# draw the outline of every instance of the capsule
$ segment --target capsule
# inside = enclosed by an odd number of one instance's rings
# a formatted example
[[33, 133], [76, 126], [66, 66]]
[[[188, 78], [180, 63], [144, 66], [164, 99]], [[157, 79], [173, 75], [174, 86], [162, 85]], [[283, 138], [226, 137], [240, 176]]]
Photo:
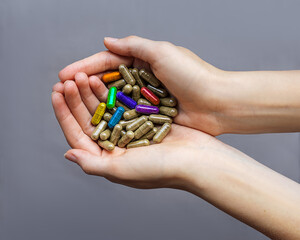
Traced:
[[120, 135], [122, 138], [126, 133], [126, 131], [125, 130], [121, 130]]
[[152, 105], [148, 100], [141, 98], [137, 101], [138, 106], [139, 105], [145, 105], [152, 106]]
[[116, 104], [114, 104], [118, 107], [122, 107], [126, 110], [124, 111], [128, 111], [131, 109], [129, 108], [124, 104], [117, 100], [116, 99]]
[[152, 128], [149, 132], [144, 135], [143, 135], [141, 139], [145, 139], [152, 140], [154, 135], [157, 133], [158, 129], [159, 128], [153, 127], [155, 128]]
[[101, 131], [100, 138], [102, 140], [106, 140], [110, 137], [111, 133], [111, 130], [109, 129], [104, 130], [102, 133]]
[[170, 117], [163, 115], [156, 114], [152, 114], [149, 116], [149, 120], [156, 124], [172, 123], [172, 119]]
[[108, 122], [109, 122], [110, 118], [111, 119], [112, 116], [113, 115], [108, 112], [107, 112], [103, 115], [103, 119]]
[[158, 105], [160, 103], [160, 99], [150, 90], [146, 87], [143, 87], [141, 90], [141, 94], [149, 101], [154, 105]]
[[134, 132], [132, 131], [127, 131], [125, 135], [124, 134], [118, 142], [118, 146], [121, 147], [121, 148], [126, 146], [134, 137]]
[[108, 123], [108, 127], [111, 128], [112, 128], [121, 120], [122, 116], [125, 111], [126, 110], [122, 107], [118, 107], [116, 111], [113, 115]]
[[141, 115], [134, 109], [130, 109], [132, 110], [126, 111], [124, 112], [123, 117], [125, 120], [131, 120], [131, 119], [139, 117]]
[[101, 120], [99, 124], [96, 127], [92, 133], [91, 138], [94, 140], [98, 140], [101, 133], [102, 132], [104, 131], [107, 126], [107, 122], [105, 120]]
[[117, 92], [117, 88], [115, 87], [111, 87], [109, 90], [107, 99], [107, 103], [106, 105], [108, 109], [113, 109], [111, 108], [115, 107], [116, 97]]
[[164, 123], [162, 127], [158, 130], [156, 134], [154, 135], [153, 140], [154, 143], [158, 143], [162, 142], [162, 141], [167, 135], [171, 129], [171, 124], [169, 123]]
[[151, 130], [154, 126], [152, 122], [151, 121], [147, 121], [139, 127], [134, 133], [135, 135], [135, 139], [139, 139], [145, 134]]
[[159, 80], [151, 73], [146, 71], [145, 69], [141, 69], [139, 72], [139, 75], [150, 84], [155, 87], [158, 87], [160, 84]]
[[105, 83], [107, 83], [121, 79], [122, 76], [121, 76], [120, 72], [116, 71], [114, 72], [108, 73], [103, 75], [102, 77], [102, 81]]
[[116, 112], [117, 108], [118, 107], [115, 107], [111, 109], [108, 109], [109, 113], [113, 114], [112, 115]]
[[143, 80], [140, 78], [138, 69], [137, 68], [133, 68], [132, 70], [132, 74], [140, 88], [144, 87], [146, 86]]
[[174, 108], [162, 106], [160, 108], [159, 106], [159, 111], [160, 113], [168, 116], [173, 117], [177, 116], [178, 112], [176, 108]]
[[157, 88], [153, 86], [148, 84], [147, 87], [149, 89], [155, 94], [159, 97], [160, 97], [162, 98], [167, 96], [168, 94], [167, 90], [162, 88]]
[[97, 108], [91, 120], [91, 124], [95, 126], [98, 125], [101, 120], [101, 119], [105, 112], [106, 106], [106, 104], [104, 103], [100, 103]]
[[129, 84], [133, 86], [134, 85], [136, 81], [135, 79], [129, 71], [127, 67], [123, 64], [122, 64], [120, 65], [119, 66], [119, 71], [123, 77], [125, 81]]
[[136, 141], [130, 143], [127, 145], [127, 149], [139, 147], [148, 146], [150, 145], [150, 143], [148, 139], [144, 139]]
[[127, 84], [122, 88], [122, 92], [127, 95], [128, 95], [132, 92], [133, 88], [132, 85], [128, 84]]
[[126, 126], [126, 130], [128, 131], [132, 130], [130, 131], [134, 131], [138, 128], [149, 119], [148, 118], [147, 116], [142, 116], [137, 119], [137, 120], [130, 124]]
[[110, 151], [114, 150], [115, 146], [114, 144], [107, 140], [104, 141], [98, 140], [98, 145], [104, 149], [108, 151]]
[[123, 88], [126, 84], [126, 81], [123, 79], [116, 81], [109, 84], [108, 83], [108, 88], [115, 87], [118, 89], [119, 89]]
[[135, 107], [137, 104], [134, 100], [126, 95], [122, 92], [118, 92], [117, 95], [116, 94], [118, 100], [123, 103], [131, 109], [135, 108]]
[[126, 121], [122, 120], [118, 123], [123, 127], [121, 128], [126, 128], [126, 126], [132, 123], [138, 119], [136, 118]]
[[161, 98], [160, 100], [160, 104], [164, 106], [171, 107], [175, 107], [177, 104], [177, 100], [173, 97], [169, 97], [165, 98]]
[[155, 114], [159, 113], [159, 108], [155, 106], [141, 105], [137, 105], [135, 109], [137, 111], [135, 112], [146, 114]]
[[132, 89], [132, 96], [133, 100], [137, 102], [140, 98], [140, 87], [138, 85], [134, 85]]
[[120, 137], [121, 132], [122, 128], [123, 127], [119, 124], [116, 124], [115, 127], [114, 126], [112, 133], [111, 131], [110, 139], [109, 141], [113, 143], [115, 145], [116, 145]]

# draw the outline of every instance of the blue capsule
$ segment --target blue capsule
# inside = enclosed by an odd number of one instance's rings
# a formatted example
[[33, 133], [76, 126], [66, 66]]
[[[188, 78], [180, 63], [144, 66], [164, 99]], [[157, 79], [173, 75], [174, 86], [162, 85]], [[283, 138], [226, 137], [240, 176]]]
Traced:
[[126, 110], [122, 107], [118, 107], [116, 111], [113, 115], [108, 123], [108, 127], [111, 128], [112, 128], [117, 124], [118, 124], [121, 119], [123, 114], [125, 111]]
[[137, 104], [138, 103], [131, 98], [127, 96], [122, 92], [118, 92], [117, 95], [117, 99], [121, 102], [125, 104], [127, 106], [132, 109], [134, 109]]

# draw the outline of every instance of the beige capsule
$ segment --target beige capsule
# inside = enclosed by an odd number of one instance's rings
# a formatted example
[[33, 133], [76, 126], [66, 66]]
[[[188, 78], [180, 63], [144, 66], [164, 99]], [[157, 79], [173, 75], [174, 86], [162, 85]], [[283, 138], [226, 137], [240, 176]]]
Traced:
[[162, 141], [167, 135], [171, 129], [171, 124], [169, 123], [164, 123], [162, 127], [158, 130], [156, 134], [154, 135], [153, 140], [154, 143], [158, 143], [162, 142]]
[[120, 134], [122, 138], [126, 133], [126, 131], [125, 130], [121, 130]]
[[133, 88], [132, 85], [128, 84], [127, 84], [122, 88], [122, 92], [127, 95], [128, 95], [132, 92]]
[[105, 120], [101, 120], [99, 124], [97, 125], [92, 133], [91, 138], [94, 140], [98, 140], [101, 133], [102, 132], [104, 131], [107, 126], [107, 122]]
[[175, 107], [177, 104], [177, 100], [173, 97], [167, 97], [165, 98], [160, 98], [160, 104], [164, 106], [171, 107]]
[[139, 147], [148, 146], [150, 145], [150, 143], [148, 139], [143, 139], [136, 141], [132, 142], [127, 145], [127, 149]]
[[114, 150], [115, 146], [114, 144], [107, 140], [104, 141], [98, 140], [98, 145], [104, 149], [108, 151], [110, 151]]
[[116, 124], [113, 129], [110, 136], [110, 140], [109, 141], [113, 143], [115, 145], [116, 145], [120, 137], [121, 131], [122, 130], [122, 126], [120, 124]]
[[109, 122], [112, 116], [113, 115], [108, 112], [107, 112], [103, 115], [103, 119], [108, 122]]
[[126, 121], [124, 120], [122, 120], [118, 123], [123, 127], [121, 128], [126, 128], [126, 126], [132, 123], [136, 120], [138, 119], [136, 118]]
[[114, 107], [111, 109], [107, 109], [112, 115], [116, 112], [117, 108], [118, 107]]
[[145, 134], [151, 130], [154, 126], [152, 122], [151, 121], [147, 121], [139, 127], [134, 133], [135, 135], [135, 139], [139, 139]]
[[131, 109], [129, 108], [124, 104], [117, 100], [116, 99], [116, 104], [115, 102], [116, 107], [122, 107], [126, 110], [124, 111], [128, 111]]
[[126, 126], [126, 130], [128, 131], [132, 130], [130, 131], [134, 131], [138, 128], [144, 123], [148, 120], [148, 116], [142, 116], [138, 118], [137, 119], [137, 120], [130, 124]]
[[159, 111], [160, 113], [168, 116], [173, 117], [177, 116], [178, 112], [176, 108], [174, 108], [162, 106], [160, 108], [159, 106]]
[[152, 104], [147, 100], [143, 98], [140, 98], [137, 102], [138, 105], [145, 105], [152, 106]]
[[133, 86], [134, 85], [136, 81], [135, 79], [129, 71], [127, 67], [123, 64], [122, 64], [120, 65], [119, 66], [119, 71], [123, 77], [125, 81], [129, 84]]
[[168, 94], [167, 90], [163, 88], [157, 88], [153, 86], [148, 84], [147, 87], [149, 89], [156, 95], [159, 97], [163, 98], [167, 96]]
[[123, 79], [119, 80], [118, 80], [107, 85], [108, 87], [108, 89], [112, 87], [116, 87], [117, 89], [121, 89], [126, 85], [126, 81]]
[[106, 130], [100, 133], [100, 139], [102, 140], [106, 140], [110, 137], [111, 133], [111, 130], [110, 129], [106, 129]]
[[127, 131], [125, 135], [124, 134], [118, 142], [118, 146], [121, 147], [125, 147], [134, 137], [134, 132], [132, 131]]
[[132, 89], [132, 99], [137, 102], [140, 98], [141, 94], [140, 93], [140, 87], [138, 85], [134, 85]]
[[140, 88], [144, 87], [146, 86], [143, 80], [140, 78], [138, 69], [137, 68], [133, 68], [132, 70], [132, 74]]
[[158, 129], [159, 128], [153, 127], [155, 128], [152, 128], [149, 132], [144, 135], [143, 135], [141, 139], [145, 139], [152, 140], [153, 136], [157, 133]]
[[160, 81], [151, 73], [146, 71], [145, 69], [141, 69], [139, 72], [139, 75], [150, 84], [155, 87], [158, 87], [160, 85]]
[[169, 117], [164, 115], [156, 114], [152, 114], [149, 116], [149, 120], [154, 123], [157, 124], [172, 123], [172, 119]]
[[131, 120], [131, 119], [139, 117], [141, 115], [134, 109], [130, 109], [132, 110], [125, 111], [123, 114], [124, 119], [127, 120]]

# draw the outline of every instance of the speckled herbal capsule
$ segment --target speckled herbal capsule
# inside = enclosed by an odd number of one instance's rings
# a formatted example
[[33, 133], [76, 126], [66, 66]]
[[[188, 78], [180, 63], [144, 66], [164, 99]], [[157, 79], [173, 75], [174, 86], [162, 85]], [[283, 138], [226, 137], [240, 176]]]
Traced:
[[140, 126], [148, 120], [148, 117], [146, 116], [142, 116], [137, 119], [137, 120], [130, 124], [126, 126], [126, 130], [128, 131], [132, 130], [130, 131], [134, 131]]
[[156, 106], [141, 105], [137, 105], [135, 109], [136, 111], [136, 112], [144, 114], [155, 114], [159, 113], [159, 108]]
[[113, 115], [107, 112], [103, 115], [103, 119], [108, 122], [109, 122], [112, 116]]
[[112, 115], [116, 112], [117, 108], [118, 107], [115, 107], [111, 109], [108, 109], [109, 113], [113, 114]]
[[122, 120], [118, 123], [123, 127], [121, 128], [126, 128], [126, 126], [132, 123], [138, 119], [136, 118], [126, 121], [124, 120]]
[[132, 70], [132, 74], [140, 88], [144, 87], [146, 86], [143, 80], [140, 78], [138, 69], [137, 68], [133, 68]]
[[124, 111], [128, 111], [131, 109], [129, 108], [124, 104], [117, 100], [116, 99], [116, 104], [114, 104], [118, 107], [122, 107], [126, 110]]
[[91, 120], [91, 124], [95, 126], [98, 125], [101, 120], [103, 115], [104, 115], [106, 107], [106, 104], [104, 103], [100, 103], [97, 108]]
[[135, 139], [139, 139], [145, 134], [151, 130], [154, 126], [152, 122], [151, 121], [147, 121], [139, 127], [134, 133], [135, 135]]
[[138, 85], [134, 85], [132, 89], [132, 96], [133, 100], [137, 102], [140, 98], [141, 94], [140, 96], [140, 87]]
[[139, 147], [148, 146], [150, 145], [150, 143], [148, 139], [143, 139], [141, 140], [135, 141], [130, 143], [126, 146], [127, 148], [127, 149]]
[[149, 89], [156, 95], [157, 95], [157, 96], [162, 98], [167, 96], [168, 94], [167, 90], [166, 89], [153, 87], [153, 86], [148, 84], [147, 87]]
[[171, 124], [169, 123], [164, 123], [163, 125], [157, 132], [153, 138], [153, 142], [155, 143], [159, 143], [162, 142], [162, 141], [167, 135], [171, 129]]
[[111, 108], [115, 107], [116, 97], [117, 92], [117, 88], [116, 87], [113, 87], [109, 88], [109, 90], [107, 99], [107, 103], [106, 105], [108, 109], [113, 109]]
[[149, 89], [147, 87], [143, 87], [141, 90], [141, 94], [149, 101], [154, 105], [158, 105], [160, 103], [160, 99]]
[[124, 112], [123, 116], [125, 120], [131, 120], [131, 119], [139, 117], [141, 115], [134, 109]]
[[141, 69], [139, 72], [139, 75], [150, 84], [155, 87], [158, 87], [160, 84], [159, 80], [151, 73], [146, 71], [145, 69]]
[[164, 106], [171, 107], [175, 107], [177, 104], [177, 100], [173, 97], [168, 97], [166, 98], [160, 98], [160, 104]]
[[115, 146], [114, 144], [107, 140], [104, 141], [98, 140], [98, 145], [104, 149], [108, 151], [110, 151], [114, 150]]
[[127, 67], [123, 64], [122, 64], [120, 65], [119, 66], [119, 71], [123, 77], [125, 81], [129, 84], [133, 86], [134, 85], [136, 81], [135, 79], [129, 71]]
[[134, 132], [132, 131], [127, 131], [125, 135], [124, 134], [118, 142], [118, 146], [122, 148], [126, 146], [134, 137]]
[[109, 84], [108, 85], [107, 87], [109, 88], [114, 87], [118, 88], [116, 89], [121, 89], [122, 88], [126, 85], [126, 81], [123, 79], [116, 81]]
[[169, 117], [164, 115], [156, 114], [152, 114], [149, 116], [149, 120], [156, 124], [172, 123], [172, 119]]
[[178, 112], [176, 108], [174, 108], [162, 106], [160, 108], [159, 106], [159, 111], [160, 113], [168, 116], [173, 117], [177, 116]]
[[120, 124], [116, 124], [115, 127], [114, 126], [112, 133], [111, 131], [110, 139], [109, 141], [113, 143], [115, 145], [116, 145], [120, 137], [121, 129], [122, 131], [122, 126]]
[[126, 133], [126, 131], [125, 130], [121, 130], [120, 135], [122, 138]]
[[121, 79], [121, 75], [120, 72], [116, 71], [115, 72], [107, 73], [102, 76], [102, 81], [105, 83], [107, 83]]
[[127, 95], [128, 95], [132, 92], [133, 88], [132, 85], [128, 84], [127, 84], [122, 88], [122, 92]]
[[152, 106], [152, 105], [148, 100], [141, 98], [137, 101], [138, 106], [139, 105], [145, 105]]
[[96, 127], [92, 133], [91, 138], [94, 140], [98, 140], [101, 132], [104, 131], [107, 126], [107, 122], [105, 120], [101, 120], [99, 124]]
[[111, 130], [110, 129], [106, 129], [106, 130], [100, 133], [100, 139], [102, 140], [106, 140], [110, 137], [111, 133]]
[[122, 92], [118, 92], [117, 95], [117, 99], [121, 102], [123, 103], [131, 109], [134, 109], [137, 104], [134, 100], [126, 95]]
[[155, 127], [153, 128], [147, 133], [143, 136], [142, 135], [141, 139], [145, 139], [152, 140], [153, 136], [157, 133], [158, 129], [158, 128]]
[[122, 116], [125, 111], [126, 110], [122, 107], [118, 107], [114, 114], [113, 115], [108, 123], [108, 127], [111, 128], [112, 128], [121, 120]]

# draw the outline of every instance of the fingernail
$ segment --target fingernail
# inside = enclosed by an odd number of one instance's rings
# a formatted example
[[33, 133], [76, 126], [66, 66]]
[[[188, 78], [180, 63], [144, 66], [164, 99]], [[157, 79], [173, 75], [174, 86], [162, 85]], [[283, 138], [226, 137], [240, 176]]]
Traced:
[[71, 161], [76, 162], [77, 159], [76, 156], [70, 153], [65, 153], [64, 156], [65, 158]]
[[106, 37], [105, 36], [104, 40], [107, 41], [113, 42], [119, 40], [118, 38]]

